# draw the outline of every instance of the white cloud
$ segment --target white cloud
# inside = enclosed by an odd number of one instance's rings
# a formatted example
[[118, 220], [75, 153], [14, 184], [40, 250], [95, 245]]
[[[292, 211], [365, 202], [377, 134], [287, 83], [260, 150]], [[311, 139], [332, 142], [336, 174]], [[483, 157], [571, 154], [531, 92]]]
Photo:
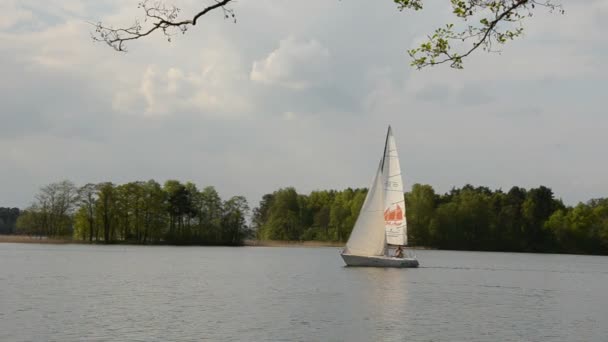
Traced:
[[116, 110], [133, 114], [148, 116], [161, 116], [174, 115], [185, 112], [196, 112], [205, 117], [220, 118], [228, 118], [243, 117], [250, 109], [250, 105], [245, 97], [240, 97], [230, 91], [235, 88], [215, 83], [212, 76], [213, 72], [208, 69], [198, 72], [186, 72], [177, 67], [171, 67], [166, 70], [161, 70], [157, 65], [149, 65], [142, 74], [139, 87], [132, 87], [131, 83], [124, 84], [114, 93], [113, 105]]
[[[392, 2], [313, 1], [293, 3], [266, 0], [234, 3], [239, 23], [233, 24], [216, 15], [206, 17], [196, 27], [168, 43], [161, 34], [130, 43], [128, 54], [117, 53], [102, 44], [92, 44], [86, 20], [102, 20], [111, 25], [131, 24], [140, 13], [133, 1], [26, 0], [1, 3], [0, 56], [0, 157], [8, 166], [0, 167], [0, 179], [12, 180], [1, 184], [0, 205], [27, 205], [39, 185], [67, 177], [77, 182], [175, 178], [218, 187], [223, 194], [245, 194], [254, 207], [262, 194], [283, 186], [296, 186], [300, 191], [366, 185], [377, 158], [387, 123], [392, 123], [402, 152], [406, 183], [428, 182], [441, 192], [468, 182], [493, 186], [536, 186], [543, 182], [569, 202], [605, 195], [608, 187], [600, 171], [608, 166], [601, 156], [606, 126], [603, 88], [608, 76], [606, 65], [606, 0], [566, 4], [566, 15], [540, 15], [526, 21], [526, 37], [506, 45], [502, 55], [479, 53], [465, 62], [465, 70], [454, 71], [444, 67], [420, 71], [411, 70], [406, 51], [414, 36], [428, 33], [445, 23], [450, 13], [447, 2], [432, 2], [420, 13], [399, 13]], [[193, 8], [200, 6], [199, 0], [177, 0]]]
[[0, 4], [0, 30], [4, 30], [9, 29], [21, 23], [29, 21], [33, 18], [33, 13], [29, 10], [17, 6], [16, 1], [7, 0]]
[[294, 89], [305, 89], [321, 83], [327, 79], [330, 54], [328, 49], [319, 43], [317, 40], [299, 41], [293, 37], [289, 37], [280, 41], [278, 48], [270, 53], [266, 58], [254, 62], [251, 70], [250, 79], [262, 83], [272, 85], [278, 85]]
[[[189, 52], [190, 56], [196, 57], [182, 64], [167, 65], [149, 64], [143, 69], [139, 69], [141, 73], [135, 80], [128, 78], [122, 79], [119, 85], [115, 90], [113, 100], [113, 106], [117, 111], [146, 116], [169, 116], [187, 112], [195, 112], [202, 117], [234, 119], [248, 115], [252, 105], [251, 100], [246, 91], [247, 83], [247, 73], [237, 51], [227, 43], [217, 38], [205, 46], [199, 47], [193, 52]], [[177, 64], [182, 58], [174, 59]]]

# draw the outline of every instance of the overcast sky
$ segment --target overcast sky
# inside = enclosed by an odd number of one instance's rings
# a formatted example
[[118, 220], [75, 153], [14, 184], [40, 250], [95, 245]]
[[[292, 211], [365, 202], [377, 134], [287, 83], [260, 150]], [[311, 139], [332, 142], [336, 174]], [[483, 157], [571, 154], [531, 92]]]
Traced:
[[[407, 191], [413, 183], [430, 183], [439, 193], [469, 183], [507, 190], [514, 185], [529, 187], [546, 185], [568, 204], [608, 195], [608, 161], [606, 150], [608, 79], [608, 0], [563, 1], [566, 16], [541, 12], [526, 24], [526, 37], [506, 46], [502, 54], [477, 53], [460, 72], [443, 67], [420, 71], [412, 69], [406, 52], [435, 28], [451, 21], [448, 1], [427, 1], [427, 9], [418, 13], [399, 13], [392, 0], [311, 0], [307, 1], [241, 0], [233, 6], [239, 23], [222, 20], [221, 12], [203, 18], [194, 29], [168, 43], [160, 36], [131, 43], [127, 54], [117, 53], [105, 45], [91, 43], [89, 21], [103, 21], [116, 26], [130, 24], [138, 14], [137, 0], [3, 0], [0, 4], [0, 206], [28, 207], [40, 186], [67, 178], [80, 185], [91, 182], [177, 179], [216, 187], [223, 198], [244, 194], [254, 208], [262, 195], [288, 185], [308, 194], [310, 190], [368, 186], [382, 152], [387, 125], [393, 127], [399, 149]], [[200, 0], [176, 1], [186, 15]]]

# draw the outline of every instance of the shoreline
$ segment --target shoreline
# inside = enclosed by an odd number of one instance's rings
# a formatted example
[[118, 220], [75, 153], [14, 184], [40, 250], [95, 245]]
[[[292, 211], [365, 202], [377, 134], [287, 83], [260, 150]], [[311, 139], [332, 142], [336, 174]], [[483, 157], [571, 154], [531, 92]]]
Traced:
[[[25, 235], [10, 235], [0, 234], [0, 244], [5, 243], [42, 244], [51, 244], [60, 245], [65, 244], [88, 245], [121, 245], [144, 246], [155, 246], [200, 247], [283, 247], [306, 248], [333, 247], [331, 248], [343, 248], [345, 243], [333, 241], [297, 241], [275, 240], [245, 240], [242, 245], [207, 245], [185, 244], [169, 244], [163, 243], [145, 244], [141, 244], [121, 242], [108, 244], [69, 239], [41, 237], [37, 237]], [[419, 246], [408, 246], [407, 250], [429, 250], [467, 252], [511, 253], [536, 254], [570, 255], [591, 256], [607, 256], [603, 254], [586, 254], [548, 251], [542, 252], [510, 251], [472, 250], [444, 249], [446, 250], [436, 248]]]
[[[294, 241], [272, 240], [245, 240], [241, 246], [252, 247], [344, 247], [345, 244], [340, 242], [320, 241]], [[20, 243], [43, 244], [70, 244], [93, 245], [103, 245], [103, 243], [99, 243], [70, 239], [39, 237], [24, 235], [8, 235], [0, 234], [0, 243]], [[122, 243], [112, 243], [108, 245], [122, 244], [123, 245], [146, 246], [218, 246], [216, 245], [189, 245], [154, 243], [156, 244], [141, 244], [120, 242]]]
[[[248, 247], [321, 247], [343, 248], [345, 246], [345, 242], [329, 241], [313, 241], [315, 240], [303, 241], [273, 240], [253, 240], [244, 240], [241, 246]], [[8, 235], [0, 234], [0, 243], [19, 243], [42, 244], [69, 244], [92, 245], [104, 245], [103, 243], [99, 243], [63, 238], [65, 239], [59, 238], [37, 237], [25, 235]], [[122, 243], [112, 243], [107, 245], [114, 245], [118, 244], [122, 245], [145, 246], [218, 246], [216, 245], [187, 245], [157, 243], [151, 244], [141, 244], [120, 242]], [[432, 248], [418, 247], [408, 247], [408, 249], [430, 249]]]
[[316, 241], [312, 240], [306, 241], [299, 241], [277, 240], [245, 240], [243, 245], [250, 247], [344, 247], [345, 243], [341, 242], [323, 241]]
[[21, 243], [44, 244], [89, 244], [88, 242], [70, 239], [52, 238], [44, 237], [37, 237], [25, 235], [8, 235], [0, 234], [0, 243]]

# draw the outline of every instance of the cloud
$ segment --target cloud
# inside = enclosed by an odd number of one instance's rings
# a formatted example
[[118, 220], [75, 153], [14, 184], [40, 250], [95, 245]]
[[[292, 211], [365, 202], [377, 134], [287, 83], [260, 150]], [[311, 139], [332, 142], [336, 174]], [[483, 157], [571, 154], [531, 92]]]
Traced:
[[0, 30], [8, 30], [22, 23], [29, 21], [33, 18], [33, 13], [29, 10], [17, 6], [16, 1], [6, 0], [2, 3], [0, 3]]
[[[451, 18], [448, 4], [430, 2], [422, 13], [397, 12], [393, 3], [312, 1], [286, 4], [270, 0], [234, 3], [238, 24], [223, 20], [221, 14], [207, 16], [194, 28], [168, 43], [161, 34], [131, 43], [126, 55], [90, 41], [88, 21], [102, 20], [112, 25], [130, 24], [140, 12], [133, 3], [118, 0], [82, 1], [1, 1], [0, 54], [0, 179], [11, 180], [0, 184], [0, 205], [26, 206], [40, 185], [68, 177], [77, 183], [175, 178], [217, 187], [224, 197], [243, 193], [254, 207], [262, 194], [283, 186], [294, 186], [301, 190], [366, 186], [380, 152], [386, 126], [392, 124], [403, 160], [406, 185], [419, 181], [431, 184], [440, 192], [468, 182], [496, 187], [549, 185], [569, 203], [607, 194], [608, 187], [600, 171], [608, 167], [602, 158], [606, 121], [604, 106], [607, 55], [605, 30], [608, 20], [605, 1], [588, 0], [566, 5], [566, 15], [537, 15], [526, 22], [526, 37], [508, 44], [501, 55], [480, 53], [467, 60], [462, 72], [441, 68], [412, 71], [405, 51], [414, 38], [428, 33]], [[201, 1], [177, 0], [186, 17]]]
[[321, 84], [327, 80], [330, 54], [329, 50], [317, 41], [313, 39], [306, 41], [299, 41], [293, 37], [289, 37], [280, 41], [279, 47], [270, 53], [266, 58], [254, 62], [251, 70], [250, 79], [264, 84], [281, 86], [293, 89], [304, 89]]
[[251, 109], [252, 104], [249, 98], [245, 96], [247, 84], [246, 72], [236, 50], [221, 41], [206, 47], [202, 47], [193, 55], [200, 56], [194, 65], [170, 65], [165, 67], [154, 64], [148, 64], [141, 72], [138, 83], [126, 78], [116, 90], [113, 99], [113, 108], [120, 112], [152, 117], [159, 116], [177, 115], [183, 113], [197, 112], [201, 117], [216, 118], [228, 118], [232, 119], [247, 115]]

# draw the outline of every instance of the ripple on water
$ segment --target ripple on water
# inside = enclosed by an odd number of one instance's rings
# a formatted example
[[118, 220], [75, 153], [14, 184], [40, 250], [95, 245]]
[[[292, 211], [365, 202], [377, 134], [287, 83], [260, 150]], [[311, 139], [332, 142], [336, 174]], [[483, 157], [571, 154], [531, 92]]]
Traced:
[[107, 246], [54, 246], [24, 245], [7, 247], [0, 245], [0, 341], [165, 341], [169, 340], [192, 341], [209, 340], [362, 341], [604, 341], [608, 333], [608, 308], [605, 304], [605, 290], [608, 286], [608, 259], [603, 257], [433, 251], [417, 252], [423, 268], [400, 270], [344, 268], [335, 248], [203, 248]]

